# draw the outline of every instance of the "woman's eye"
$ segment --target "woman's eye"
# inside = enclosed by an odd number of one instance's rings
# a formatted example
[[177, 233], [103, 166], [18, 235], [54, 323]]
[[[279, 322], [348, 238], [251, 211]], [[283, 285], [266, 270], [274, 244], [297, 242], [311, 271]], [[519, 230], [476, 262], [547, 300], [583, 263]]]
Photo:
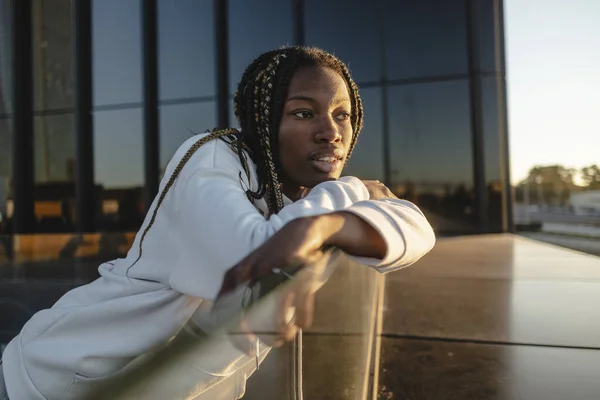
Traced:
[[349, 114], [351, 113], [340, 113], [336, 118], [340, 121], [344, 121], [349, 119], [351, 115]]
[[310, 118], [312, 115], [313, 114], [308, 111], [297, 111], [299, 112], [295, 112], [294, 115], [299, 118], [304, 119]]

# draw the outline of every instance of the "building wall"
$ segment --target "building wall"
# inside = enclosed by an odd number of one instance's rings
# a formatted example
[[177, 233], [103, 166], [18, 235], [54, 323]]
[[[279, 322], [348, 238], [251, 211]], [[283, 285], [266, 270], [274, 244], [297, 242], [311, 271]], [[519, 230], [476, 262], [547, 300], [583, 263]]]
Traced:
[[[230, 0], [228, 10], [228, 93], [230, 100], [245, 66], [263, 51], [300, 41], [332, 51], [348, 64], [365, 103], [365, 125], [357, 149], [345, 173], [385, 181], [397, 194], [417, 203], [426, 212], [439, 234], [459, 234], [507, 230], [506, 208], [510, 206], [507, 170], [508, 159], [505, 127], [503, 45], [500, 0], [357, 0], [301, 1], [304, 17], [300, 20], [296, 0]], [[144, 210], [143, 37], [141, 22], [141, 0], [92, 0], [93, 166], [98, 204], [90, 205], [95, 210], [97, 231], [133, 231], [139, 226]], [[36, 232], [71, 232], [75, 231], [74, 202], [75, 143], [73, 65], [72, 0], [32, 0], [33, 49], [35, 202], [47, 205], [36, 207]], [[159, 171], [163, 171], [174, 151], [187, 137], [217, 126], [216, 44], [215, 5], [217, 0], [157, 0], [159, 124]], [[0, 183], [6, 187], [12, 174], [9, 148], [11, 133], [10, 91], [5, 83], [10, 75], [10, 41], [3, 23], [0, 34]], [[0, 0], [0, 17], [4, 22], [10, 13], [8, 0]], [[0, 189], [0, 211], [5, 210], [6, 196]], [[47, 201], [61, 203], [61, 207], [48, 207]], [[230, 125], [237, 125], [230, 106]], [[59, 215], [47, 210], [62, 210]]]

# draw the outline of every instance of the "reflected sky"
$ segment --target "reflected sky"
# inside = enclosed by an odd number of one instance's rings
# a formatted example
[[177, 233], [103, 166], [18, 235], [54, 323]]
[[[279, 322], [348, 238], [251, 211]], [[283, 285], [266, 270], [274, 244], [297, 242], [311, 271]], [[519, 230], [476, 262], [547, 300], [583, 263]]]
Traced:
[[455, 185], [462, 184], [472, 188], [472, 161], [468, 80], [458, 80], [423, 84], [395, 86], [389, 88], [390, 163], [393, 182], [403, 182], [408, 180], [442, 186], [447, 183]]
[[181, 145], [186, 140], [195, 134], [202, 133], [216, 125], [215, 114], [215, 101], [206, 101], [208, 102], [173, 105], [164, 105], [160, 107], [160, 139], [159, 143], [160, 147], [160, 169], [162, 173], [175, 152]]
[[142, 96], [140, 0], [92, 0], [92, 36], [93, 100], [94, 106], [124, 103], [141, 102]]
[[375, 3], [368, 7], [364, 7], [364, 0], [336, 0], [330, 1], [308, 0], [305, 7], [305, 28], [306, 44], [320, 47], [335, 54], [347, 64], [356, 82], [378, 82], [381, 74], [381, 55], [379, 17], [379, 9]]
[[214, 82], [215, 72], [214, 62], [215, 58], [213, 15], [213, 0], [158, 0], [158, 21], [159, 95], [161, 100], [177, 99], [194, 97], [211, 96], [215, 95], [216, 86]]
[[387, 78], [392, 79], [400, 79], [424, 77], [442, 75], [465, 74], [468, 70], [466, 19], [466, 0], [385, 0], [384, 22], [386, 37]]
[[118, 187], [123, 188], [144, 186], [143, 166], [144, 168], [143, 156], [142, 108], [109, 111], [98, 111], [94, 113], [94, 130], [102, 134], [94, 134], [94, 154], [95, 182], [110, 188]]

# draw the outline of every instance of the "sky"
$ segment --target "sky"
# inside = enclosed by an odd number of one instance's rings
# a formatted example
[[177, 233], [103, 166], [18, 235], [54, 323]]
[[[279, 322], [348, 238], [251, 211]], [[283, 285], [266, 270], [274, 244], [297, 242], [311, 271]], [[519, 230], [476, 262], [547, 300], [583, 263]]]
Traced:
[[567, 167], [578, 168], [592, 164], [600, 164], [600, 0], [505, 0], [505, 25], [510, 152], [511, 164], [511, 180], [516, 183], [526, 177], [529, 169], [535, 165], [561, 164]]

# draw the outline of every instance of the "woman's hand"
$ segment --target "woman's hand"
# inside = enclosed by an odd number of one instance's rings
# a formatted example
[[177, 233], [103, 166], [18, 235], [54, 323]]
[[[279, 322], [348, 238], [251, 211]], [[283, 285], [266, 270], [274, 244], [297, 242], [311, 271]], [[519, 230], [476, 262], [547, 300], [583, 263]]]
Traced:
[[321, 222], [319, 217], [306, 217], [294, 220], [290, 222], [263, 244], [226, 272], [217, 299], [230, 292], [234, 291], [241, 285], [273, 273], [273, 269], [282, 269], [293, 264], [300, 265], [315, 261], [323, 254], [322, 249], [331, 233]]
[[232, 344], [238, 349], [247, 355], [254, 356], [256, 352], [256, 342], [259, 341], [270, 347], [278, 347], [293, 339], [296, 335], [299, 329], [308, 329], [312, 324], [314, 313], [314, 306], [316, 291], [323, 283], [319, 278], [319, 274], [304, 269], [294, 276], [293, 280], [282, 285], [271, 293], [269, 293], [269, 297], [239, 315], [228, 332]]
[[384, 184], [377, 180], [363, 180], [362, 182], [366, 187], [369, 193], [371, 200], [392, 199], [398, 199], [398, 197], [394, 195], [392, 191], [384, 185]]
[[[293, 264], [301, 269], [294, 277], [294, 282], [283, 288], [279, 314], [275, 315], [277, 328], [269, 341], [263, 336], [262, 340], [272, 345], [280, 344], [280, 340], [287, 341], [294, 337], [297, 329], [307, 328], [312, 324], [314, 309], [314, 294], [312, 276], [302, 269], [308, 265], [315, 266], [324, 258], [323, 247], [333, 246], [351, 255], [376, 258], [384, 258], [387, 251], [386, 244], [380, 234], [370, 225], [361, 218], [351, 213], [342, 211], [313, 217], [299, 218], [289, 223], [262, 245], [226, 272], [221, 288], [217, 296], [217, 303], [221, 300], [226, 304], [228, 296], [233, 296], [252, 281], [259, 281], [266, 276]], [[252, 352], [251, 345], [257, 340], [244, 317], [240, 315], [241, 319], [232, 338], [236, 347], [248, 354]], [[291, 307], [295, 309], [293, 321], [288, 321], [286, 315]]]

